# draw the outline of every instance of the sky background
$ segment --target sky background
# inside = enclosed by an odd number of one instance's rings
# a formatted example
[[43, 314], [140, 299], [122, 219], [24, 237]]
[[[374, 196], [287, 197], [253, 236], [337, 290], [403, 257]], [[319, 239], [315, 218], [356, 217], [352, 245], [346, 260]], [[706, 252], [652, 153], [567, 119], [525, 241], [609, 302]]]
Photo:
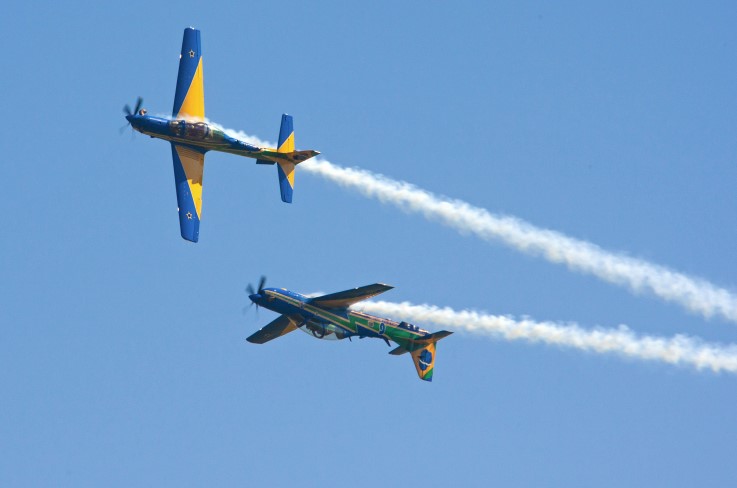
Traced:
[[297, 148], [317, 148], [333, 163], [365, 169], [696, 276], [732, 290], [737, 286], [737, 138], [737, 6], [732, 2], [555, 2], [236, 2], [227, 4], [181, 1], [174, 7], [135, 1], [102, 6], [99, 2], [14, 3], [5, 7], [0, 24], [5, 39], [0, 143], [5, 207], [0, 255], [0, 486], [54, 486], [736, 486], [737, 376], [459, 333], [439, 343], [434, 383], [418, 381], [410, 358], [389, 356], [383, 341], [318, 341], [298, 332], [259, 347], [244, 339], [276, 316], [267, 310], [243, 312], [246, 285], [266, 274], [269, 285], [305, 292], [332, 292], [380, 281], [397, 287], [381, 298], [606, 327], [625, 324], [640, 333], [667, 336], [683, 333], [722, 343], [737, 342], [737, 325], [718, 318], [706, 320], [649, 295], [638, 295], [499, 244], [491, 244], [348, 191], [298, 168], [293, 205], [280, 203], [276, 170], [236, 156], [211, 152], [206, 158], [200, 243], [180, 239], [169, 144], [118, 130], [125, 122], [121, 108], [141, 95], [151, 113], [171, 112], [182, 32], [190, 24], [202, 30], [206, 115], [217, 123], [274, 141], [282, 112], [294, 114]]

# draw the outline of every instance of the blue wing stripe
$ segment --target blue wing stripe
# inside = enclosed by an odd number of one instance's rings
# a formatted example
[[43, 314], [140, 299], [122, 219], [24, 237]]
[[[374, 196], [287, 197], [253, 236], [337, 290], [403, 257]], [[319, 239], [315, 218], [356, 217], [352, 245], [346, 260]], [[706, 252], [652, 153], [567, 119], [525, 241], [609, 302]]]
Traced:
[[175, 180], [181, 236], [186, 240], [193, 242], [198, 242], [200, 220], [195, 205], [189, 184], [184, 169], [183, 164], [177, 152], [175, 144], [171, 144]]
[[178, 75], [173, 108], [173, 116], [177, 116], [181, 108], [191, 84], [201, 57], [201, 44], [200, 31], [192, 28], [186, 28], [184, 32]]

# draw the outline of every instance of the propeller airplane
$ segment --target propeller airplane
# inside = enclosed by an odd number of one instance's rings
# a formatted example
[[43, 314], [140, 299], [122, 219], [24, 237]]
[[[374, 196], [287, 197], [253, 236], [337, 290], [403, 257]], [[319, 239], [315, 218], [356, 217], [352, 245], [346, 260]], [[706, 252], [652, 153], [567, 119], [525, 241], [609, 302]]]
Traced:
[[278, 312], [280, 316], [247, 338], [248, 343], [262, 344], [299, 329], [319, 339], [329, 339], [338, 340], [355, 337], [362, 338], [369, 337], [382, 339], [391, 347], [390, 340], [399, 345], [388, 353], [396, 356], [410, 352], [420, 379], [432, 382], [437, 341], [453, 333], [448, 331], [429, 332], [406, 322], [397, 322], [349, 309], [351, 305], [375, 296], [393, 288], [389, 285], [378, 283], [322, 296], [310, 297], [281, 288], [264, 288], [266, 277], [262, 277], [256, 290], [249, 284], [247, 290], [251, 303]]
[[279, 182], [282, 201], [292, 203], [295, 166], [300, 163], [317, 155], [319, 151], [309, 150], [295, 151], [293, 117], [283, 113], [277, 148], [260, 147], [227, 134], [223, 131], [207, 123], [205, 119], [202, 56], [200, 30], [188, 27], [184, 31], [172, 118], [149, 115], [142, 106], [143, 100], [139, 97], [133, 110], [126, 104], [124, 108], [125, 117], [134, 130], [155, 138], [166, 140], [171, 143], [181, 236], [191, 242], [198, 242], [201, 211], [202, 185], [205, 153], [211, 150], [255, 158], [257, 164], [277, 164]]

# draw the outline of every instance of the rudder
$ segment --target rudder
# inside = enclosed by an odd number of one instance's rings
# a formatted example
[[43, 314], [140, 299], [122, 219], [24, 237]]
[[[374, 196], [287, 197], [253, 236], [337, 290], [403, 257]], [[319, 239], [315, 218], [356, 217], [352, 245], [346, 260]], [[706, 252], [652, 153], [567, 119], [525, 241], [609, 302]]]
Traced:
[[[426, 338], [414, 341], [406, 349], [410, 352], [419, 377], [423, 380], [428, 381], [432, 381], [434, 370], [434, 365], [436, 354], [436, 345], [438, 341], [453, 333], [445, 330], [432, 334]], [[397, 350], [390, 352], [393, 354], [402, 354]]]
[[420, 379], [427, 381], [432, 381], [436, 349], [436, 343], [434, 342], [429, 344], [424, 348], [411, 351], [413, 361]]

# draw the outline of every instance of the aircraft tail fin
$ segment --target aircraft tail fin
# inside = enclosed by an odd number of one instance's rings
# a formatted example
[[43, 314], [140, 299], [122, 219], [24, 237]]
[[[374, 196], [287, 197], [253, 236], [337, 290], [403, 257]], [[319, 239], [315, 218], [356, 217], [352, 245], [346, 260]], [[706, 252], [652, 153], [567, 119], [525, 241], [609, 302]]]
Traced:
[[[439, 331], [424, 338], [412, 341], [402, 348], [410, 352], [419, 377], [423, 380], [428, 381], [432, 381], [434, 370], [434, 365], [436, 353], [436, 343], [440, 340], [453, 333], [449, 331]], [[396, 355], [402, 354], [398, 348], [389, 353]]]
[[423, 380], [428, 381], [432, 381], [434, 370], [434, 365], [436, 349], [436, 343], [433, 342], [420, 349], [411, 352], [412, 358], [416, 368], [419, 377]]
[[287, 203], [291, 203], [294, 189], [294, 182], [295, 166], [300, 163], [317, 155], [319, 151], [309, 150], [296, 151], [295, 147], [293, 121], [293, 116], [284, 113], [282, 116], [277, 149], [279, 156], [276, 161], [277, 165], [279, 183], [282, 201]]

